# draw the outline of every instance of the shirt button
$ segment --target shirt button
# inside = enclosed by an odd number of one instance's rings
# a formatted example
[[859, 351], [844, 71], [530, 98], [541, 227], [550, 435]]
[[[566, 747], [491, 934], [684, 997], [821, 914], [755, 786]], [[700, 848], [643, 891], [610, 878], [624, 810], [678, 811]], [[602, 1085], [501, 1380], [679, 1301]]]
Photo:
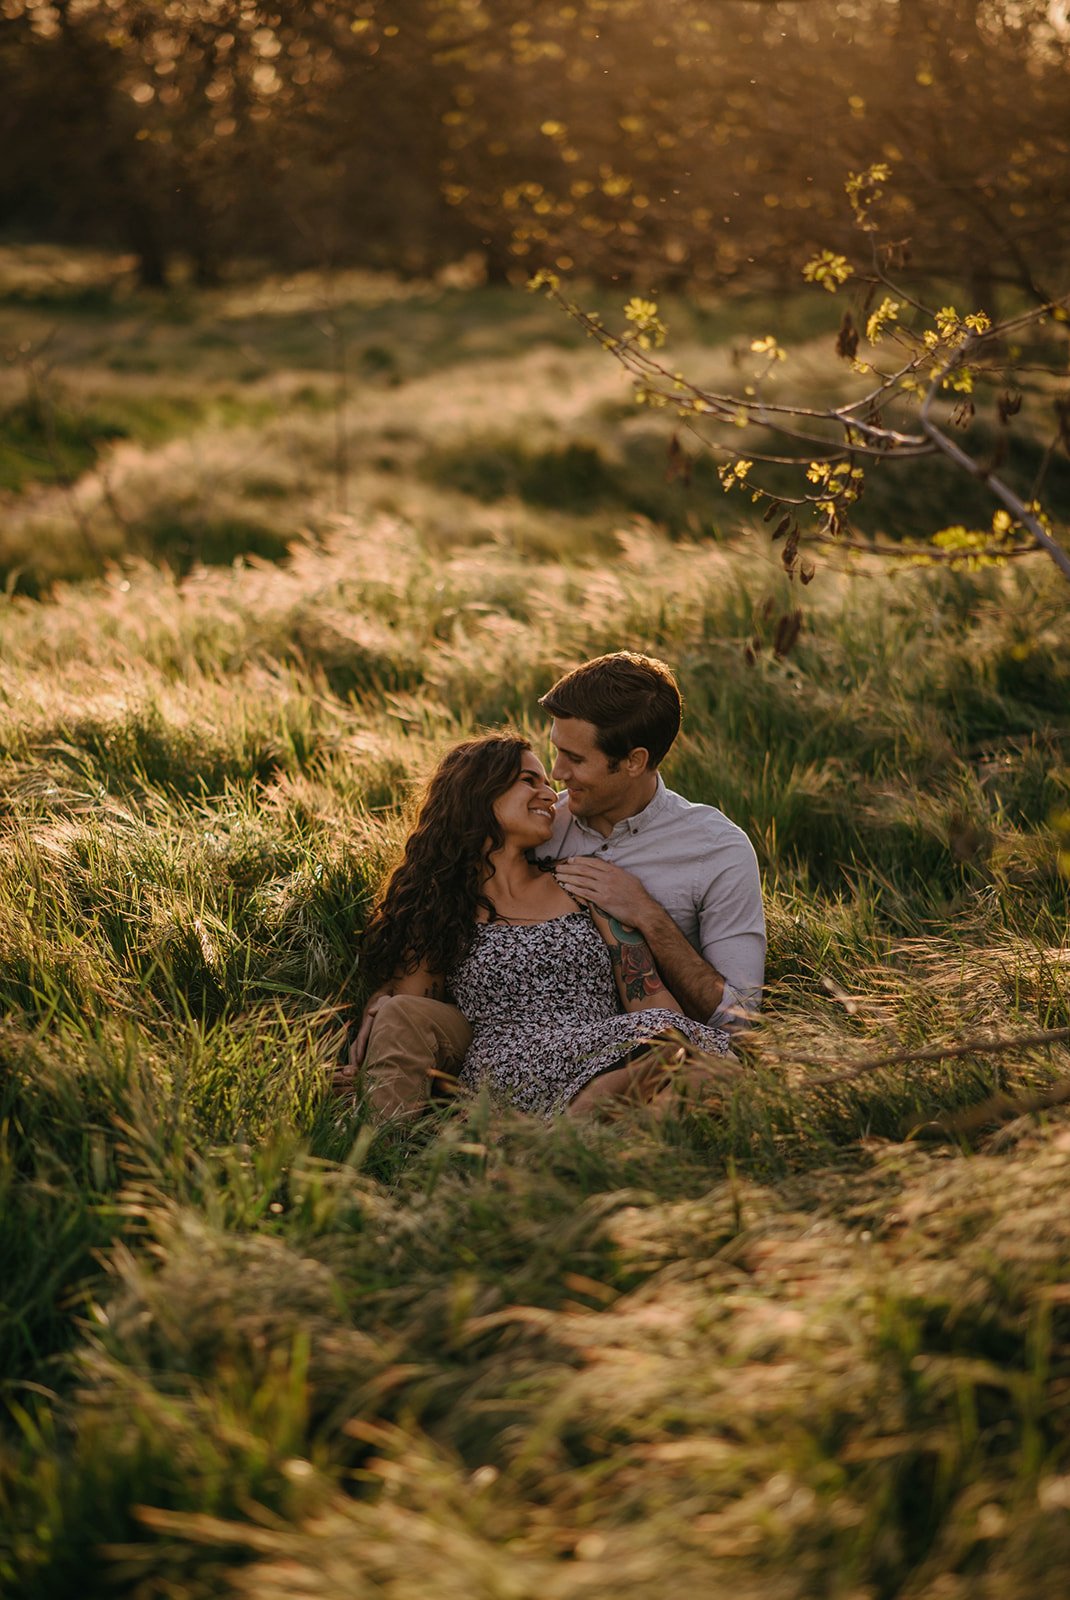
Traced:
[[607, 844], [603, 844], [600, 848], [602, 852], [606, 851], [608, 849], [608, 845]]

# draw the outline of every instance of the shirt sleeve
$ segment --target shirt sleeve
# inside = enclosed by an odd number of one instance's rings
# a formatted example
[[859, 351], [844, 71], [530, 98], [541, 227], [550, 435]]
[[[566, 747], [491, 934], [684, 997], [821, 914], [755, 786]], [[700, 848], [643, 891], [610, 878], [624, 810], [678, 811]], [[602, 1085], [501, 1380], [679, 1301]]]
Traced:
[[759, 868], [752, 844], [738, 828], [713, 854], [709, 879], [700, 887], [699, 912], [700, 949], [705, 960], [723, 977], [725, 986], [721, 1002], [709, 1020], [711, 1024], [732, 1031], [746, 1026], [748, 1015], [760, 1010], [765, 967], [766, 937]]

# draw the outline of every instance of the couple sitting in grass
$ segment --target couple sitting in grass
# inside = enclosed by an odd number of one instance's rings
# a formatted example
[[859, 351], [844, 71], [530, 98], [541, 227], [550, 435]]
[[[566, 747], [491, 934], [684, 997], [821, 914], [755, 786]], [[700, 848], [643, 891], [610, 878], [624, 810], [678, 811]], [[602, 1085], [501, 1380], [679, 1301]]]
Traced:
[[747, 836], [718, 810], [689, 802], [666, 788], [657, 770], [679, 731], [682, 699], [670, 668], [648, 657], [624, 651], [589, 661], [563, 677], [539, 703], [551, 716], [555, 790], [527, 740], [506, 732], [464, 741], [445, 755], [431, 779], [415, 826], [365, 933], [363, 957], [376, 988], [336, 1086], [348, 1091], [360, 1084], [376, 1116], [410, 1115], [424, 1107], [435, 1084], [481, 1088], [527, 1112], [583, 1114], [629, 1103], [667, 1106], [678, 1093], [722, 1076], [708, 1058], [730, 1056], [731, 1034], [759, 1004], [764, 972], [765, 934], [757, 861]]

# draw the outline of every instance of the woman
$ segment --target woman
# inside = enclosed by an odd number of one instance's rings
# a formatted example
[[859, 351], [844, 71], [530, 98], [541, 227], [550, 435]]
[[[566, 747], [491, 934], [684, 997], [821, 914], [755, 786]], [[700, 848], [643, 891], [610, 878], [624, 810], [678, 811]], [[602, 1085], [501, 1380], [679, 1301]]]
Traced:
[[[369, 1010], [383, 1004], [382, 996], [417, 996], [455, 1003], [473, 1031], [458, 1077], [472, 1090], [484, 1085], [522, 1110], [550, 1115], [559, 1110], [583, 1111], [616, 1094], [665, 1083], [665, 1071], [646, 1072], [630, 1064], [649, 1042], [670, 1030], [711, 1054], [728, 1054], [729, 1035], [688, 1019], [662, 983], [643, 937], [592, 906], [578, 906], [552, 875], [535, 866], [527, 854], [550, 839], [556, 795], [528, 741], [514, 735], [496, 734], [463, 742], [446, 754], [429, 783], [418, 819], [364, 937], [364, 958], [378, 996]], [[376, 1072], [376, 1027], [373, 1021], [364, 1065], [370, 1076]]]

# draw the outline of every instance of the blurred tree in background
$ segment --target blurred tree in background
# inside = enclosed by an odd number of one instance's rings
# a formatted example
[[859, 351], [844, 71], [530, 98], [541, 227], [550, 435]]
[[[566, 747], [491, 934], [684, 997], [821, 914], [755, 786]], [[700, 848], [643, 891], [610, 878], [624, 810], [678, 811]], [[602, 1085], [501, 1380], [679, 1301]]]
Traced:
[[543, 264], [656, 286], [795, 276], [801, 254], [844, 243], [843, 172], [890, 159], [901, 177], [897, 220], [918, 272], [970, 281], [974, 302], [989, 307], [1004, 285], [1047, 299], [1070, 252], [1070, 106], [1065, 69], [1070, 23], [1055, 0], [793, 0], [574, 0], [531, 7], [525, 0], [155, 0], [4, 0], [0, 12], [0, 204], [7, 233], [113, 246], [135, 253], [144, 283], [160, 284], [178, 257], [205, 283], [239, 260], [293, 267], [365, 264], [423, 273], [478, 249], [491, 277], [520, 276]]

